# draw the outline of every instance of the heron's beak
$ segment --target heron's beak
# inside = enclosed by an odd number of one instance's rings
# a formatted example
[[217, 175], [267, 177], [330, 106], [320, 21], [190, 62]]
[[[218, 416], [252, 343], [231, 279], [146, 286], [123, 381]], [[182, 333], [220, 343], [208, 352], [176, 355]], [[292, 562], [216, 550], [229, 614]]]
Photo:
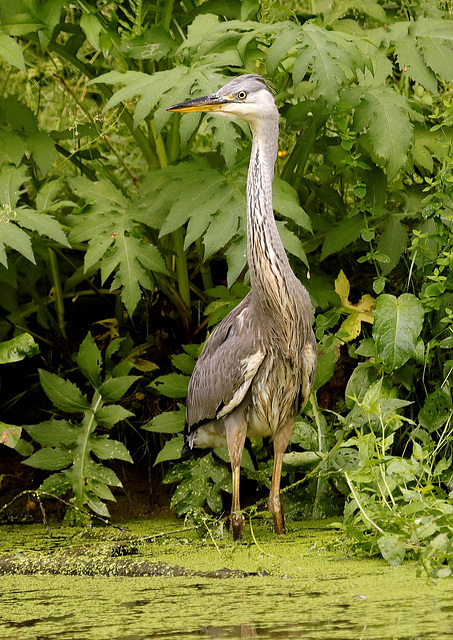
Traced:
[[230, 101], [222, 97], [215, 93], [183, 102], [169, 107], [166, 109], [167, 111], [184, 113], [197, 112], [207, 112], [220, 111], [223, 105], [228, 104]]

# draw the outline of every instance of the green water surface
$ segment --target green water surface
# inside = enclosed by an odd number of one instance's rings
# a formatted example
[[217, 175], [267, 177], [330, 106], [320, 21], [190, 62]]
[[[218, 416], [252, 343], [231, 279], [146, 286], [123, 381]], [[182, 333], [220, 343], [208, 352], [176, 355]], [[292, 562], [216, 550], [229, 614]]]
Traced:
[[46, 557], [71, 551], [89, 557], [106, 555], [114, 541], [164, 532], [164, 536], [136, 544], [137, 555], [130, 558], [177, 565], [199, 571], [212, 571], [225, 567], [255, 574], [239, 578], [173, 577], [103, 577], [28, 575], [0, 576], [0, 639], [95, 639], [138, 640], [150, 638], [262, 638], [345, 639], [440, 640], [453, 637], [453, 580], [448, 578], [429, 585], [425, 577], [417, 577], [416, 565], [408, 561], [400, 567], [390, 567], [382, 560], [356, 557], [343, 548], [337, 532], [320, 523], [289, 523], [287, 536], [278, 538], [257, 526], [242, 544], [233, 543], [229, 535], [200, 537], [194, 530], [181, 531], [181, 521], [161, 520], [129, 524], [125, 533], [109, 528], [81, 533], [74, 529], [52, 528], [53, 536], [50, 540], [42, 527], [0, 526], [0, 553], [11, 552], [21, 557]]

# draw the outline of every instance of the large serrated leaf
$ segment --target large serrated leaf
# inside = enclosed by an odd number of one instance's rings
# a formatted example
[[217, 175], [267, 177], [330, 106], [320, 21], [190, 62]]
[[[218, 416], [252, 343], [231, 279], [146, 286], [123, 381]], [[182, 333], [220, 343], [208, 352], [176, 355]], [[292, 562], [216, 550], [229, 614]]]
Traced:
[[406, 162], [407, 154], [413, 139], [413, 128], [409, 116], [409, 108], [406, 98], [387, 85], [369, 87], [363, 92], [361, 100], [355, 111], [354, 122], [354, 128], [357, 133], [362, 133], [361, 140], [378, 165], [384, 168], [391, 181]]
[[128, 390], [130, 386], [140, 378], [140, 376], [120, 376], [122, 377], [112, 378], [104, 382], [100, 388], [101, 395], [105, 402], [116, 402], [120, 400]]
[[168, 397], [175, 398], [182, 398], [186, 396], [190, 376], [174, 373], [160, 376], [153, 381], [150, 385], [150, 387], [157, 389], [159, 392]]
[[23, 463], [36, 468], [54, 471], [63, 469], [69, 466], [72, 461], [72, 457], [71, 453], [60, 448], [46, 447], [37, 451], [24, 461]]
[[20, 208], [18, 211], [18, 217], [17, 219], [21, 226], [31, 230], [36, 231], [41, 235], [43, 235], [67, 247], [71, 247], [64, 232], [60, 224], [56, 219], [49, 215], [44, 213], [38, 213], [30, 209]]
[[377, 298], [374, 313], [373, 336], [379, 356], [384, 363], [387, 371], [393, 371], [404, 365], [410, 358], [415, 356], [417, 343], [423, 324], [424, 311], [422, 303], [412, 294], [406, 293], [397, 298], [393, 295], [385, 294], [381, 295]]
[[53, 419], [32, 425], [25, 425], [24, 428], [34, 440], [44, 446], [52, 446], [56, 447], [64, 443], [64, 445], [69, 446], [75, 443], [81, 432], [69, 422], [65, 420], [57, 420]]
[[113, 427], [117, 422], [121, 421], [134, 416], [132, 412], [119, 405], [109, 405], [103, 407], [96, 412], [95, 416], [98, 423], [102, 426], [109, 428]]
[[109, 459], [117, 459], [129, 462], [134, 462], [124, 444], [118, 441], [110, 439], [108, 436], [90, 436], [90, 445], [93, 452], [100, 460]]
[[158, 433], [181, 433], [184, 427], [185, 410], [183, 408], [177, 411], [169, 411], [156, 416], [141, 428], [145, 429], [145, 430]]
[[181, 455], [181, 451], [183, 444], [183, 436], [181, 435], [173, 438], [166, 443], [157, 456], [154, 465], [158, 464], [158, 463], [170, 460], [175, 460], [179, 459]]
[[75, 413], [82, 412], [90, 408], [91, 405], [76, 385], [69, 381], [63, 379], [56, 375], [39, 368], [39, 373], [40, 381], [44, 391], [53, 404], [59, 409], [66, 412]]

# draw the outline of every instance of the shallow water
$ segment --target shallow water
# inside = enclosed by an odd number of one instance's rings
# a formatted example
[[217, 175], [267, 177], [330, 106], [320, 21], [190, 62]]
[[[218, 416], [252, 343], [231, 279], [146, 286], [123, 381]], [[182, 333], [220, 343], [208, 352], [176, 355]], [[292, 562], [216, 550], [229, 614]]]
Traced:
[[[181, 527], [181, 522], [148, 523], [147, 529], [166, 530], [169, 534], [151, 543], [138, 545], [139, 556], [148, 560], [208, 571], [225, 567], [264, 574], [238, 578], [217, 579], [198, 577], [135, 577], [32, 576], [14, 575], [0, 577], [0, 639], [96, 639], [139, 640], [151, 638], [173, 638], [182, 640], [198, 638], [294, 638], [331, 640], [344, 639], [441, 640], [453, 636], [453, 580], [448, 579], [429, 585], [424, 577], [416, 577], [416, 565], [409, 562], [400, 567], [392, 567], [377, 559], [360, 559], [349, 554], [338, 545], [337, 533], [315, 523], [291, 524], [286, 539], [275, 538], [259, 528], [254, 529], [255, 538], [241, 545], [233, 544], [229, 537], [200, 540], [193, 531], [170, 533]], [[22, 556], [56, 554], [70, 545], [87, 555], [101, 554], [107, 541], [123, 535], [110, 529], [94, 531], [93, 537], [74, 536], [74, 530], [54, 529], [55, 538], [50, 541], [40, 527], [0, 527], [0, 538], [3, 549], [13, 550]], [[130, 532], [143, 536], [143, 524], [130, 526]]]

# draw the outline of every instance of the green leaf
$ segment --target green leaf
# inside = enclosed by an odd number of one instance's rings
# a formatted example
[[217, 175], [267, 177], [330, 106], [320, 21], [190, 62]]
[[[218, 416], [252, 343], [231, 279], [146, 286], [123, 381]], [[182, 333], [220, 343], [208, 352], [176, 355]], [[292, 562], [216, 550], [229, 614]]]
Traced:
[[30, 239], [27, 233], [11, 222], [11, 219], [6, 219], [6, 216], [0, 220], [0, 262], [7, 268], [6, 247], [8, 247], [15, 250], [29, 260], [31, 263], [36, 264], [34, 255]]
[[77, 357], [77, 363], [80, 370], [83, 374], [90, 382], [92, 386], [96, 389], [101, 386], [101, 363], [102, 361], [101, 354], [97, 346], [91, 333], [88, 333], [80, 346]]
[[286, 228], [286, 223], [281, 222], [277, 222], [277, 226], [279, 234], [281, 238], [285, 248], [288, 252], [297, 257], [308, 267], [308, 260], [304, 250], [301, 242], [297, 236], [293, 232]]
[[316, 25], [312, 22], [306, 22], [301, 29], [301, 33], [299, 39], [301, 43], [297, 48], [297, 53], [292, 72], [294, 85], [297, 86], [303, 79], [311, 64], [311, 81], [315, 87], [315, 97], [322, 96], [329, 106], [336, 102], [342, 85], [349, 81], [358, 70], [364, 70], [367, 61], [359, 46], [360, 40], [355, 38], [345, 32], [329, 30]]
[[67, 476], [66, 472], [62, 472], [53, 474], [44, 480], [40, 487], [41, 490], [59, 496], [65, 493], [71, 489], [71, 483]]
[[358, 215], [348, 219], [343, 220], [329, 231], [326, 234], [321, 253], [321, 260], [323, 260], [330, 255], [338, 252], [359, 238], [364, 225], [362, 216]]
[[53, 419], [32, 425], [24, 425], [24, 428], [34, 440], [44, 446], [56, 447], [64, 443], [65, 446], [73, 445], [77, 440], [80, 435], [80, 431], [69, 422], [65, 420], [57, 420]]
[[148, 431], [159, 433], [178, 433], [184, 430], [185, 409], [182, 407], [177, 411], [170, 411], [162, 413], [156, 416], [146, 424], [142, 428]]
[[98, 423], [102, 426], [107, 428], [111, 428], [117, 423], [130, 417], [134, 417], [134, 413], [128, 410], [121, 406], [117, 405], [107, 405], [109, 406], [104, 406], [96, 412], [95, 416]]
[[37, 451], [28, 458], [22, 462], [26, 465], [41, 469], [54, 471], [63, 469], [69, 466], [72, 462], [73, 457], [70, 452], [67, 451], [60, 448], [45, 447]]
[[27, 140], [28, 148], [32, 153], [35, 161], [42, 173], [45, 173], [49, 170], [57, 155], [54, 141], [49, 135], [42, 131], [38, 131], [28, 135]]
[[384, 276], [391, 272], [396, 266], [401, 258], [406, 248], [408, 240], [408, 235], [404, 227], [396, 217], [392, 216], [388, 220], [385, 226], [382, 234], [379, 238], [378, 247], [377, 245], [378, 251], [389, 257], [389, 262], [382, 264], [381, 269], [382, 273]]
[[0, 203], [4, 205], [7, 213], [13, 213], [19, 198], [22, 192], [22, 185], [27, 179], [27, 168], [23, 164], [16, 168], [14, 165], [4, 164], [0, 170]]
[[122, 377], [112, 378], [105, 381], [101, 386], [99, 390], [105, 402], [116, 402], [122, 399], [122, 398], [128, 390], [130, 386], [140, 378], [140, 376], [120, 376]]
[[310, 218], [300, 205], [296, 190], [285, 181], [275, 175], [273, 183], [273, 206], [276, 212], [287, 218], [291, 219], [300, 227], [312, 232], [312, 227]]
[[39, 353], [39, 347], [36, 343], [31, 335], [27, 333], [23, 333], [21, 334], [11, 339], [11, 340], [0, 342], [0, 364], [5, 364], [20, 361], [27, 357], [32, 357]]
[[373, 336], [379, 356], [383, 361], [387, 371], [393, 371], [404, 365], [408, 359], [415, 356], [417, 343], [423, 324], [424, 310], [421, 302], [414, 295], [407, 293], [397, 298], [392, 295], [384, 294], [377, 297], [374, 313]]
[[90, 439], [91, 450], [100, 460], [109, 459], [118, 459], [129, 462], [134, 462], [124, 444], [118, 441], [110, 439], [108, 436], [91, 436]]
[[418, 419], [422, 427], [426, 428], [430, 432], [440, 429], [447, 421], [451, 417], [453, 408], [451, 394], [448, 387], [440, 387], [428, 395], [423, 406], [418, 415]]
[[168, 397], [175, 398], [181, 398], [186, 397], [189, 380], [189, 376], [173, 373], [160, 376], [153, 381], [149, 386], [155, 389], [160, 393]]
[[44, 391], [53, 404], [59, 409], [66, 412], [75, 413], [86, 411], [91, 405], [75, 384], [49, 372], [39, 369], [39, 374], [41, 385]]
[[86, 35], [88, 41], [96, 51], [100, 51], [100, 45], [99, 38], [102, 28], [102, 26], [97, 16], [91, 13], [87, 13], [83, 12], [80, 18], [80, 25]]
[[8, 424], [0, 421], [0, 444], [3, 444], [11, 448], [15, 448], [21, 436], [22, 431], [22, 427]]
[[154, 465], [158, 464], [158, 463], [170, 460], [176, 460], [180, 458], [181, 451], [183, 444], [183, 436], [179, 435], [166, 442], [164, 446], [159, 453], [156, 458]]
[[25, 73], [26, 71], [22, 49], [20, 45], [16, 42], [14, 38], [9, 36], [4, 33], [0, 32], [0, 56], [8, 63]]
[[354, 130], [358, 133], [362, 133], [361, 141], [378, 165], [384, 168], [391, 181], [406, 162], [408, 151], [413, 140], [413, 127], [409, 118], [409, 108], [406, 98], [387, 85], [370, 87], [363, 92], [361, 100], [355, 111], [354, 122]]
[[384, 559], [392, 566], [400, 566], [404, 560], [405, 552], [405, 539], [402, 537], [395, 534], [384, 534], [378, 540], [378, 545]]
[[415, 36], [406, 35], [408, 36], [399, 39], [395, 41], [395, 50], [399, 66], [401, 71], [409, 76], [413, 80], [419, 83], [433, 93], [437, 93], [437, 81], [435, 75], [431, 69], [427, 66]]
[[30, 209], [20, 208], [17, 212], [17, 221], [25, 228], [36, 231], [41, 235], [43, 235], [67, 247], [71, 247], [64, 232], [59, 222], [51, 216], [44, 213], [38, 213]]

